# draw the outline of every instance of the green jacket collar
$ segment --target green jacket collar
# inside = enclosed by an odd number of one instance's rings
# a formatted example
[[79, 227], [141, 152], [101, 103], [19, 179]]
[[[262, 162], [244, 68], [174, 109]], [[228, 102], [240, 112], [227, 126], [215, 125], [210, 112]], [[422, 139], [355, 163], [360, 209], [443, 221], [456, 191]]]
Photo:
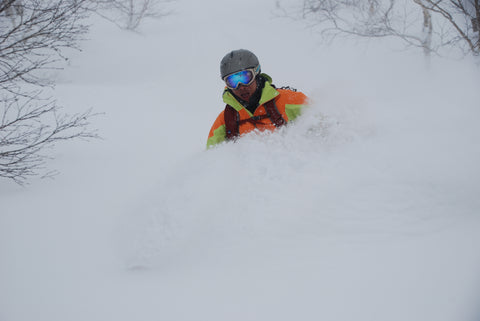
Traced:
[[[259, 103], [261, 105], [275, 98], [279, 93], [272, 85], [272, 78], [268, 75], [263, 73], [261, 74], [266, 80], [265, 85], [262, 91], [261, 97]], [[235, 99], [231, 92], [225, 89], [223, 95], [223, 101], [227, 104], [231, 106], [236, 110], [239, 111], [244, 108], [242, 104]]]

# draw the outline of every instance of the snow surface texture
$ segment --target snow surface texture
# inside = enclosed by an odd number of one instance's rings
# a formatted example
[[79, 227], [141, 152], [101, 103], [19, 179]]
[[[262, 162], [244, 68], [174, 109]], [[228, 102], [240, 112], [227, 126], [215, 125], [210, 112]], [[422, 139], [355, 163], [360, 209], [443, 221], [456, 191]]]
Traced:
[[[55, 93], [71, 113], [90, 107], [105, 114], [94, 121], [105, 140], [59, 145], [52, 166], [62, 171], [54, 180], [35, 181], [24, 189], [2, 180], [0, 186], [0, 321], [209, 320], [251, 320], [426, 321], [480, 320], [480, 147], [479, 72], [471, 62], [432, 61], [432, 70], [426, 71], [421, 57], [345, 45], [324, 48], [298, 23], [271, 17], [275, 1], [178, 1], [175, 15], [145, 25], [141, 34], [127, 33], [99, 20], [82, 52], [74, 56], [70, 67], [57, 75], [60, 84]], [[205, 152], [208, 130], [223, 107], [218, 63], [226, 52], [242, 47], [257, 52], [264, 72], [270, 74], [278, 86], [289, 85], [304, 91], [313, 102], [298, 122], [273, 134], [254, 134]], [[231, 13], [239, 17], [234, 27]]]

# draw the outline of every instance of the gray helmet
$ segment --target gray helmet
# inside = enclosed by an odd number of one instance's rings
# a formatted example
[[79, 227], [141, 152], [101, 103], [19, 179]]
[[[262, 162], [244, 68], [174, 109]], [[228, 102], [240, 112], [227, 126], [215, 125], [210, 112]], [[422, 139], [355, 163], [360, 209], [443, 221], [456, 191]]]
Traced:
[[222, 60], [220, 64], [221, 77], [222, 79], [226, 76], [235, 72], [250, 68], [258, 67], [260, 65], [257, 57], [251, 52], [247, 50], [243, 49], [238, 49], [240, 50], [235, 50], [227, 54]]

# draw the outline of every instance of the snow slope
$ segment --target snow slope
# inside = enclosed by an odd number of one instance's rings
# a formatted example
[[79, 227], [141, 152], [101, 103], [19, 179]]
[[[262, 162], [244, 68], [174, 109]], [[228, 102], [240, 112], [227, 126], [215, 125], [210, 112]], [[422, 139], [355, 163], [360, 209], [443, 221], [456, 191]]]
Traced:
[[[140, 34], [125, 32], [98, 20], [82, 52], [74, 55], [70, 66], [58, 75], [57, 98], [71, 113], [90, 107], [103, 114], [94, 121], [104, 140], [59, 145], [51, 165], [62, 173], [53, 180], [39, 180], [24, 188], [0, 180], [0, 321], [193, 320], [383, 320], [435, 321], [480, 320], [480, 278], [480, 181], [479, 72], [472, 62], [432, 61], [432, 70], [426, 71], [421, 57], [343, 43], [329, 49], [319, 45], [316, 38], [299, 23], [272, 17], [275, 1], [180, 1], [175, 4], [176, 13], [166, 19], [147, 23]], [[311, 106], [295, 124], [273, 134], [250, 135], [235, 143], [204, 151], [209, 128], [222, 107], [218, 62], [226, 52], [241, 47], [257, 52], [264, 71], [272, 76], [276, 85], [289, 85], [304, 91], [312, 100]]]

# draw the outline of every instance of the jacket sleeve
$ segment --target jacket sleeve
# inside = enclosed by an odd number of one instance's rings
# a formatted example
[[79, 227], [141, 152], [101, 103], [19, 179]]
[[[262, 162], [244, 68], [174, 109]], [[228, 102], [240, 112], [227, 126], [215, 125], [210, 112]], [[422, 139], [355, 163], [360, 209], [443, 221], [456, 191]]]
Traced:
[[212, 147], [213, 146], [222, 142], [225, 141], [226, 137], [226, 129], [224, 117], [224, 112], [222, 111], [217, 118], [211, 128], [209, 134], [207, 142], [207, 149]]
[[308, 98], [301, 92], [295, 92], [290, 94], [285, 105], [285, 111], [287, 115], [289, 121], [293, 120], [298, 117], [301, 113], [304, 106], [308, 105]]

